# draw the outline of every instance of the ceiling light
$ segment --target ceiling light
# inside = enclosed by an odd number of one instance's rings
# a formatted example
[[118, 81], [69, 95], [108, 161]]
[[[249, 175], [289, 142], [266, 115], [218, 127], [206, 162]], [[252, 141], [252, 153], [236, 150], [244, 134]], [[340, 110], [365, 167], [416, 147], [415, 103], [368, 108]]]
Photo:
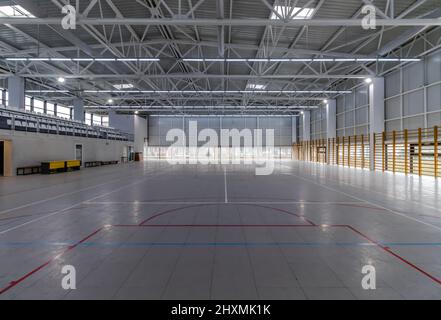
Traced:
[[324, 99], [326, 100], [323, 100], [323, 103], [326, 104], [328, 103], [328, 100]]
[[64, 77], [60, 77], [56, 80], [58, 80], [58, 82], [63, 83], [65, 82], [65, 78]]
[[371, 78], [367, 78], [366, 77], [365, 82], [368, 84], [372, 83], [372, 79]]
[[110, 100], [109, 98], [107, 102], [110, 104], [111, 104], [115, 101], [114, 100], [110, 98]]

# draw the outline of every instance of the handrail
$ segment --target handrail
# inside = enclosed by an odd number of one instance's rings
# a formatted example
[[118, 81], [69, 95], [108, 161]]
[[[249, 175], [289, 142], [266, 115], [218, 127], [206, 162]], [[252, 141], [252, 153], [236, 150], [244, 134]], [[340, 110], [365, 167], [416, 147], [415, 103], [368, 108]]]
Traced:
[[[439, 153], [441, 137], [441, 133], [438, 126], [431, 128], [408, 129], [401, 131], [381, 132], [368, 135], [341, 136], [324, 140], [302, 141], [293, 145], [294, 149], [294, 159], [298, 160], [323, 163], [348, 167], [369, 169], [378, 171], [419, 175], [426, 176], [441, 177], [441, 154]], [[367, 159], [371, 159], [371, 153], [373, 161], [372, 165]], [[309, 154], [312, 156], [304, 157]]]

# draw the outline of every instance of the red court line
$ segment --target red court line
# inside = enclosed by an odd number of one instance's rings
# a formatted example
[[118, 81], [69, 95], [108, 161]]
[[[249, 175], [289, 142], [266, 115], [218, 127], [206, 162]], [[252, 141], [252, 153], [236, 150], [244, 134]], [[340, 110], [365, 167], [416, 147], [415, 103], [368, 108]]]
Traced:
[[[170, 209], [156, 214], [142, 221], [137, 226], [141, 226], [150, 221], [156, 219], [156, 218], [167, 214], [185, 209], [206, 206], [216, 206], [219, 204], [195, 204], [197, 205], [192, 205]], [[281, 212], [289, 215], [294, 216], [308, 223], [314, 227], [315, 223], [301, 215], [282, 209], [268, 206], [253, 204], [235, 204], [233, 205], [244, 206], [251, 206], [268, 209]]]
[[[349, 229], [377, 246], [387, 253], [393, 256], [438, 284], [441, 285], [441, 280], [437, 278], [393, 251], [377, 242], [350, 225], [318, 225], [302, 216], [283, 209], [274, 208], [260, 205], [251, 205], [253, 206], [270, 209], [286, 213], [298, 217], [311, 224], [307, 225], [145, 225], [145, 223], [163, 215], [184, 209], [209, 205], [212, 204], [197, 204], [199, 205], [194, 205], [167, 210], [159, 213], [142, 221], [139, 225], [112, 225], [112, 227], [216, 227], [273, 227], [340, 227]], [[77, 246], [85, 242], [105, 228], [101, 227], [90, 234], [75, 244], [66, 248], [64, 251], [47, 261], [22, 277], [12, 282], [4, 288], [0, 289], [0, 295], [14, 287], [31, 276], [47, 266], [52, 262]]]
[[5, 287], [0, 289], [0, 295], [4, 293], [22, 282], [31, 276], [47, 266], [54, 261], [75, 248], [79, 245], [85, 242], [101, 231], [104, 227], [101, 227], [90, 234], [78, 242], [73, 245], [69, 246], [60, 253], [31, 271], [20, 278], [16, 280], [12, 281]]
[[398, 254], [394, 252], [389, 248], [385, 246], [382, 245], [376, 241], [372, 239], [355, 228], [349, 225], [345, 226], [353, 231], [377, 246], [386, 252], [400, 260], [409, 266], [413, 268], [429, 278], [435, 282], [441, 285], [441, 279], [439, 279], [424, 270], [417, 266]]
[[276, 227], [274, 228], [281, 227], [319, 227], [319, 226], [307, 224], [303, 225], [270, 225], [272, 224], [264, 225], [251, 224], [245, 225], [236, 225], [232, 224], [226, 225], [204, 224], [183, 224], [175, 225], [155, 224], [145, 224], [141, 225], [112, 225], [112, 227], [144, 227], [148, 228], [163, 227], [185, 227], [194, 228], [209, 227], [207, 228], [216, 227], [227, 228], [229, 227], [236, 228], [240, 227], [249, 228], [257, 227], [255, 228], [272, 227]]

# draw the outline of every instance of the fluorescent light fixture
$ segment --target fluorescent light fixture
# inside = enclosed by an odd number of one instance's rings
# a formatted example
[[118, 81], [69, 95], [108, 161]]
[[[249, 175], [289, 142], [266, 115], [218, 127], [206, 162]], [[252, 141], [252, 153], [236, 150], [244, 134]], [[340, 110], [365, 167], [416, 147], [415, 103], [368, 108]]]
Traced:
[[[128, 89], [104, 90], [75, 90], [75, 92], [92, 93], [98, 94], [103, 93], [107, 94], [112, 93], [128, 93], [151, 94], [161, 94], [165, 93], [170, 94], [238, 94], [242, 93], [249, 94], [347, 94], [352, 93], [352, 91], [346, 90], [336, 91], [338, 90], [312, 90], [308, 91], [304, 90], [265, 90], [265, 85], [254, 84], [250, 84], [249, 90], [225, 90], [227, 91], [219, 90], [126, 90], [131, 89], [130, 84], [123, 84]], [[45, 90], [45, 92], [59, 92], [59, 90]], [[41, 92], [41, 90], [37, 90], [36, 92]], [[121, 85], [113, 85], [115, 87]]]
[[292, 59], [284, 58], [270, 58], [269, 61], [272, 62], [290, 62], [291, 60]]
[[94, 59], [92, 58], [74, 58], [71, 60], [80, 62], [83, 61], [94, 61]]
[[314, 62], [333, 62], [334, 60], [335, 59], [320, 58], [316, 59], [313, 59]]
[[246, 59], [250, 62], [269, 62], [270, 60], [271, 59], [259, 58], [253, 58], [251, 59]]
[[247, 87], [247, 89], [262, 90], [264, 90], [266, 87], [266, 85], [260, 84], [248, 84]]
[[118, 90], [130, 89], [134, 87], [133, 85], [129, 83], [130, 84], [117, 84], [113, 85], [114, 88]]
[[143, 62], [153, 62], [160, 61], [160, 59], [158, 58], [139, 58], [138, 61]]
[[27, 61], [27, 58], [6, 58], [7, 61]]
[[63, 83], [67, 80], [63, 77], [60, 77], [56, 80], [60, 83]]
[[357, 59], [342, 58], [338, 58], [334, 60], [337, 62], [355, 62], [356, 60]]
[[118, 59], [117, 60], [117, 61], [126, 62], [133, 62], [131, 61], [135, 62], [139, 60], [136, 58], [120, 58]]
[[0, 6], [0, 17], [25, 18], [37, 18], [21, 6], [19, 5], [10, 5], [8, 6]]
[[368, 84], [372, 83], [372, 79], [371, 78], [367, 78], [366, 77], [365, 82]]
[[49, 58], [28, 58], [28, 61], [48, 61], [51, 59]]
[[303, 19], [311, 19], [314, 12], [314, 8], [303, 8], [301, 7], [283, 6], [278, 5], [273, 8], [273, 11], [270, 17], [271, 20], [281, 19], [278, 17], [280, 16], [283, 18], [296, 20]]
[[357, 62], [375, 62], [378, 60], [374, 58], [362, 58], [360, 59], [356, 59]]
[[102, 62], [112, 62], [117, 60], [114, 58], [95, 58], [95, 61]]
[[67, 90], [26, 90], [26, 93], [69, 93], [69, 91]]
[[110, 98], [111, 99], [109, 99], [106, 101], [110, 104], [114, 102], [114, 100]]
[[418, 58], [417, 58], [401, 58], [400, 61], [403, 62], [418, 62], [422, 60]]
[[379, 58], [378, 61], [381, 62], [398, 62], [401, 60], [398, 58]]
[[72, 59], [70, 58], [50, 58], [51, 61], [72, 61]]

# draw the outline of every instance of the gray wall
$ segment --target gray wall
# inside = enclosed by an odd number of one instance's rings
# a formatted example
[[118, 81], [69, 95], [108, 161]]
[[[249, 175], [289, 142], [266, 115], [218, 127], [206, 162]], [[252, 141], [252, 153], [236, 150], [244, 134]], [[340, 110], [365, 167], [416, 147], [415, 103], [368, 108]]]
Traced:
[[[197, 121], [198, 125], [198, 132], [206, 128], [214, 129], [220, 138], [220, 129], [236, 129], [240, 130], [245, 129], [274, 129], [275, 146], [292, 146], [292, 122], [291, 117], [226, 117], [168, 117], [152, 117], [149, 118], [149, 146], [169, 146], [173, 142], [167, 142], [166, 139], [167, 132], [171, 129], [176, 128], [183, 129], [188, 137], [189, 121]], [[199, 145], [203, 145], [205, 142], [199, 142]], [[265, 130], [263, 134], [265, 137]]]
[[5, 140], [12, 140], [13, 164], [13, 173], [14, 175], [17, 167], [37, 165], [43, 161], [50, 161], [75, 159], [75, 144], [83, 144], [83, 161], [99, 161], [120, 160], [122, 156], [126, 156], [126, 146], [134, 144], [128, 142], [76, 137], [71, 137], [39, 133], [30, 133], [6, 130], [0, 130], [0, 139]]
[[311, 113], [311, 140], [326, 139], [327, 137], [327, 133], [326, 112], [326, 108], [324, 107], [320, 107], [320, 108], [312, 110]]
[[337, 136], [348, 136], [364, 134], [369, 134], [369, 107], [368, 86], [364, 85], [361, 87], [356, 89], [353, 93], [340, 96], [337, 99], [337, 116], [336, 122]]
[[393, 72], [385, 77], [386, 94], [385, 105], [385, 126], [387, 131], [431, 127], [441, 124], [441, 50], [435, 53], [426, 57], [423, 61], [409, 65], [404, 68]]

